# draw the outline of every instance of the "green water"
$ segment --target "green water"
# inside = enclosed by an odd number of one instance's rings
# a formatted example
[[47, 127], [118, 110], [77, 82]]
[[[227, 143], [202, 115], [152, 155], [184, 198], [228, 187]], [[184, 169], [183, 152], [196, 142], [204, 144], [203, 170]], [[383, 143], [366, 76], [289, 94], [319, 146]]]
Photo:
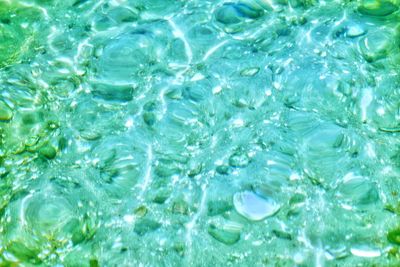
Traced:
[[307, 0], [95, 0], [0, 0], [0, 266], [89, 266], [184, 266], [250, 266], [400, 266], [400, 12], [398, 0], [329, 1]]

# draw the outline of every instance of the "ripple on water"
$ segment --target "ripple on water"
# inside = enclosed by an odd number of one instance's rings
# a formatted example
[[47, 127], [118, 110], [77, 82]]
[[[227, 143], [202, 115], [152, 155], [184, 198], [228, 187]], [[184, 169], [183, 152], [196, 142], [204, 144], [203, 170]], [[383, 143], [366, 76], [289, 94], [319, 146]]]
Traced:
[[288, 0], [238, 0], [226, 1], [128, 0], [124, 1], [48, 0], [0, 1], [0, 169], [0, 265], [81, 266], [195, 266], [332, 266], [397, 265], [399, 240], [398, 215], [399, 118], [398, 59], [398, 1], [384, 0], [337, 1]]
[[34, 192], [28, 193], [21, 191], [9, 205], [9, 218], [8, 222], [4, 224], [6, 231], [4, 238], [5, 244], [7, 248], [17, 259], [28, 262], [37, 264], [50, 259], [54, 252], [54, 248], [63, 250], [72, 245], [76, 245], [93, 237], [97, 227], [96, 217], [96, 213], [87, 209], [91, 204], [86, 201], [92, 198], [85, 190], [65, 180], [57, 183], [40, 184], [41, 188]]
[[362, 208], [367, 205], [376, 204], [379, 200], [379, 195], [375, 184], [364, 177], [349, 173], [343, 179], [342, 183], [339, 184], [336, 190], [336, 197], [341, 200], [346, 204], [354, 206], [356, 208]]
[[365, 59], [370, 62], [373, 62], [377, 60], [382, 59], [388, 56], [396, 47], [396, 40], [393, 40], [394, 34], [389, 31], [385, 30], [376, 30], [374, 31], [370, 31], [365, 37], [360, 40], [359, 45], [362, 54]]

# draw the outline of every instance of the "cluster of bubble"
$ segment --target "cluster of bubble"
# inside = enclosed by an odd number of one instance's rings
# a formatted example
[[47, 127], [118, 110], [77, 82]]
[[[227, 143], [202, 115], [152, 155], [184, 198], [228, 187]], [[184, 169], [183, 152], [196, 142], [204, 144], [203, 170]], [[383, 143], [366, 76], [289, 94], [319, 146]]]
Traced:
[[400, 126], [399, 122], [400, 98], [398, 65], [400, 61], [400, 3], [396, 0], [325, 1], [309, 0], [189, 0], [100, 0], [42, 0], [0, 1], [0, 266], [244, 266], [339, 266], [395, 265], [400, 263], [399, 192]]

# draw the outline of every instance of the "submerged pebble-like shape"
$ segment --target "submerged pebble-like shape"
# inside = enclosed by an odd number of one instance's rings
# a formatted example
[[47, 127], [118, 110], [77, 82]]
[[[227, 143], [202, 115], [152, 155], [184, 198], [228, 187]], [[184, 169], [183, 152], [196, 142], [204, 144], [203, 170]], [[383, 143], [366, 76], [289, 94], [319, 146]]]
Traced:
[[394, 3], [392, 1], [386, 0], [365, 0], [361, 1], [361, 4], [358, 9], [360, 13], [365, 14], [363, 15], [377, 16], [381, 17], [382, 16], [387, 16], [398, 10], [398, 6]]
[[2, 102], [0, 102], [0, 121], [8, 121], [12, 118], [13, 114], [12, 110], [6, 103]]
[[273, 198], [267, 197], [262, 197], [250, 191], [245, 191], [234, 194], [233, 201], [236, 211], [247, 219], [255, 221], [262, 220], [269, 216], [273, 215], [279, 210], [280, 206]]
[[0, 266], [197, 266], [400, 266], [400, 179], [400, 78], [400, 25], [399, 0], [324, 1], [310, 0], [120, 0], [116, 1], [66, 0], [0, 0]]

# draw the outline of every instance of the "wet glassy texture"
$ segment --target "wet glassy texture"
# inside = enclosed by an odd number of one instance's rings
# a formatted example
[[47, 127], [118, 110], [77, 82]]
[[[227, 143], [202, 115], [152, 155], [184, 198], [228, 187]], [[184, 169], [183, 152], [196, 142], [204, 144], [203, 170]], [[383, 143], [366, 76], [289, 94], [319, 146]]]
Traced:
[[0, 0], [0, 266], [54, 266], [77, 267], [116, 266], [255, 266], [400, 266], [400, 0], [216, 0]]

